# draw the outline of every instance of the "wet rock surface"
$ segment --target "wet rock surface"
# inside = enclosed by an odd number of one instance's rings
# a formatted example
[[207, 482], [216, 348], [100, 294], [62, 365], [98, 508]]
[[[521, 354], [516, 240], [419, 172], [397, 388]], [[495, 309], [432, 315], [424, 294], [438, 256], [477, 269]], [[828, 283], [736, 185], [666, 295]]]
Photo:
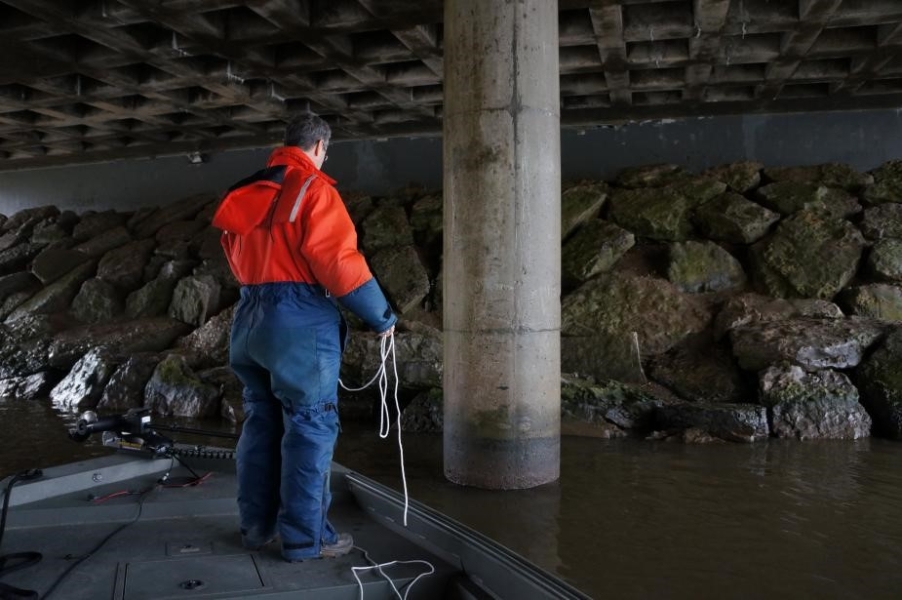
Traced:
[[[673, 164], [629, 168], [612, 182], [582, 181], [564, 186], [561, 199], [562, 283], [562, 421], [567, 432], [605, 437], [632, 435], [692, 443], [759, 440], [769, 437], [854, 439], [874, 433], [902, 439], [902, 375], [898, 375], [902, 312], [902, 161], [892, 161], [867, 174], [836, 164], [772, 168], [754, 162], [723, 165], [696, 176]], [[241, 385], [227, 367], [231, 321], [238, 290], [210, 223], [217, 199], [199, 196], [129, 213], [108, 212], [80, 214], [43, 206], [0, 218], [0, 395], [21, 399], [52, 399], [67, 410], [90, 406], [109, 413], [144, 406], [161, 415], [242, 421]], [[413, 186], [386, 197], [343, 193], [371, 267], [402, 317], [395, 338], [405, 430], [434, 432], [442, 429], [442, 288], [451, 284], [442, 279], [443, 194]], [[379, 368], [380, 339], [349, 318], [354, 330], [343, 360], [342, 379], [350, 386], [366, 383]], [[372, 418], [373, 394], [341, 392], [342, 418]]]

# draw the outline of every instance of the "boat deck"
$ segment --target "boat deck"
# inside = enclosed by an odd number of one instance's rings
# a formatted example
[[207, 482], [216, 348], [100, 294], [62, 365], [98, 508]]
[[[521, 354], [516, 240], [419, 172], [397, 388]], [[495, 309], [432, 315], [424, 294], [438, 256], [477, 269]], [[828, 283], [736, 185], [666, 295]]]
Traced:
[[283, 561], [277, 541], [257, 551], [244, 550], [239, 539], [234, 468], [231, 451], [181, 448], [179, 458], [197, 474], [211, 473], [197, 486], [165, 487], [157, 483], [168, 472], [167, 486], [187, 483], [195, 477], [174, 459], [123, 453], [46, 469], [41, 478], [21, 482], [12, 488], [7, 524], [0, 554], [36, 551], [44, 556], [38, 564], [2, 575], [2, 583], [39, 592], [41, 599], [62, 600], [159, 600], [192, 598], [215, 599], [263, 597], [270, 599], [360, 600], [361, 589], [351, 569], [396, 561], [427, 561], [435, 572], [416, 579], [431, 568], [424, 563], [396, 564], [381, 570], [390, 580], [372, 569], [358, 572], [365, 600], [396, 598], [443, 600], [522, 599], [587, 599], [584, 594], [495, 542], [412, 500], [406, 527], [403, 523], [403, 499], [394, 491], [333, 463], [332, 482], [333, 503], [330, 518], [337, 529], [353, 534], [356, 548], [344, 558], [290, 563]]
[[[3, 553], [37, 551], [44, 555], [39, 564], [4, 576], [3, 583], [38, 591], [42, 596], [68, 568], [99, 545], [109, 534], [125, 526], [94, 553], [75, 568], [49, 597], [70, 600], [109, 598], [128, 600], [160, 600], [168, 598], [237, 598], [260, 595], [269, 598], [358, 598], [359, 587], [350, 568], [369, 566], [363, 550], [377, 563], [399, 560], [428, 560], [437, 572], [418, 581], [410, 598], [441, 598], [457, 570], [442, 558], [383, 526], [358, 507], [343, 480], [347, 472], [337, 465], [333, 484], [335, 496], [330, 518], [339, 530], [353, 533], [357, 548], [343, 558], [289, 563], [282, 560], [277, 541], [256, 552], [243, 549], [238, 532], [234, 474], [215, 470], [202, 484], [194, 487], [158, 487], [155, 483], [170, 460], [147, 461], [152, 472], [122, 479], [111, 472], [132, 463], [126, 456], [112, 456], [90, 469], [48, 470], [45, 474], [55, 477], [61, 490], [66, 484], [83, 487], [70, 480], [82, 473], [95, 485], [29, 502], [29, 496], [42, 492], [25, 483], [13, 488], [9, 517], [3, 543]], [[365, 598], [391, 598], [390, 583], [372, 571], [357, 574], [364, 584]], [[399, 589], [427, 569], [426, 565], [397, 565], [386, 570]], [[173, 482], [191, 474], [177, 464], [171, 473]], [[198, 474], [206, 470], [196, 460], [186, 460]], [[97, 499], [129, 490], [131, 494]], [[95, 478], [114, 481], [96, 483]]]

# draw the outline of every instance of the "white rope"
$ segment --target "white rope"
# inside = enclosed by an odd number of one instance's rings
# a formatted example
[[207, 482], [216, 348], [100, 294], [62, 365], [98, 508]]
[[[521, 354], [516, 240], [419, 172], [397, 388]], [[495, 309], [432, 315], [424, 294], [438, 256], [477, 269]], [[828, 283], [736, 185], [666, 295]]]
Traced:
[[391, 414], [387, 400], [389, 385], [389, 375], [386, 366], [390, 356], [394, 378], [394, 403], [396, 411], [396, 425], [404, 499], [403, 524], [406, 528], [409, 505], [409, 498], [403, 448], [401, 426], [401, 411], [398, 396], [399, 381], [396, 358], [394, 332], [382, 337], [380, 347], [380, 354], [381, 360], [379, 368], [373, 378], [363, 386], [359, 388], [347, 388], [339, 378], [339, 383], [344, 390], [351, 392], [359, 392], [377, 382], [381, 401], [379, 435], [381, 439], [387, 439], [390, 434], [391, 426]]
[[[359, 548], [363, 553], [365, 558], [373, 566], [361, 567], [352, 567], [352, 573], [359, 586], [359, 600], [364, 600], [364, 589], [362, 581], [358, 576], [358, 572], [362, 572], [374, 570], [389, 583], [396, 597], [400, 600], [406, 600], [409, 593], [419, 579], [435, 573], [435, 569], [433, 565], [427, 561], [423, 560], [415, 560], [401, 561], [397, 560], [380, 564], [375, 563], [369, 556], [366, 550]], [[403, 597], [393, 581], [383, 570], [384, 568], [404, 564], [422, 564], [427, 566], [429, 570], [418, 574], [407, 586], [404, 592]]]

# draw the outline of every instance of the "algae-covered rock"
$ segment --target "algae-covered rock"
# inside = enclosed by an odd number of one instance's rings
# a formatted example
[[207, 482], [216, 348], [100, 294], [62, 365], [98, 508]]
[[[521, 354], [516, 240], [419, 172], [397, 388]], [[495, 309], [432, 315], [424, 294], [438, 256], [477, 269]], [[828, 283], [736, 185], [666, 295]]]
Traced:
[[649, 375], [653, 381], [665, 386], [687, 402], [718, 402], [735, 403], [752, 402], [755, 397], [754, 391], [750, 390], [744, 377], [728, 348], [707, 339], [707, 343], [681, 344], [662, 355], [654, 357], [649, 364]]
[[902, 321], [902, 287], [890, 284], [870, 284], [848, 288], [839, 294], [838, 301], [847, 314], [855, 315], [889, 321]]
[[727, 185], [729, 189], [740, 194], [748, 192], [756, 188], [760, 185], [761, 177], [761, 171], [765, 166], [761, 163], [750, 161], [744, 161], [716, 167], [704, 172], [703, 175], [722, 182]]
[[685, 171], [677, 165], [669, 164], [660, 164], [626, 168], [621, 171], [616, 179], [616, 185], [627, 188], [646, 188], [661, 187], [684, 179], [688, 176]]
[[609, 271], [617, 262], [635, 243], [635, 238], [632, 233], [612, 223], [598, 219], [593, 219], [582, 226], [565, 244], [562, 250], [561, 264], [563, 280], [573, 283], [580, 283], [602, 272]]
[[894, 204], [883, 204], [875, 207], [869, 208], [864, 211], [864, 216], [860, 225], [862, 233], [869, 239], [874, 240], [878, 240], [888, 238], [902, 238], [902, 204], [892, 203]]
[[693, 304], [670, 283], [659, 279], [644, 277], [636, 277], [613, 273], [602, 275], [589, 281], [565, 298], [562, 307], [562, 334], [566, 336], [591, 336], [599, 333], [603, 334], [626, 335], [637, 331], [642, 356], [658, 354], [666, 351], [690, 333], [704, 329], [709, 320], [709, 316]]
[[848, 368], [857, 366], [869, 348], [881, 338], [886, 328], [885, 324], [869, 319], [852, 317], [840, 319], [799, 318], [781, 321], [753, 323], [733, 329], [730, 333], [733, 352], [743, 370], [758, 371], [782, 363], [794, 364], [809, 370], [832, 368]]
[[830, 299], [850, 281], [857, 271], [866, 242], [857, 229], [848, 221], [832, 219], [810, 211], [802, 211], [782, 221], [775, 232], [754, 246], [752, 254], [753, 275], [758, 284], [772, 296]]
[[770, 180], [780, 182], [810, 182], [833, 188], [840, 188], [852, 192], [856, 192], [873, 182], [874, 178], [870, 175], [861, 173], [846, 164], [836, 163], [819, 164], [821, 165], [765, 168], [764, 175]]
[[896, 328], [887, 336], [882, 345], [865, 360], [856, 371], [856, 382], [861, 396], [860, 400], [867, 410], [873, 421], [875, 433], [902, 441], [902, 329]]
[[760, 373], [760, 402], [771, 409], [771, 433], [777, 437], [792, 438], [803, 440], [818, 439], [859, 439], [870, 435], [871, 419], [859, 401], [858, 391], [845, 374], [830, 370], [808, 372], [795, 365], [775, 365]]
[[652, 427], [654, 412], [657, 408], [673, 401], [656, 392], [654, 388], [648, 386], [636, 385], [610, 380], [603, 383], [597, 383], [571, 375], [563, 375], [561, 382], [561, 416], [563, 421], [573, 421], [591, 424], [610, 423], [624, 430], [647, 430]]
[[872, 248], [867, 260], [867, 269], [874, 277], [880, 280], [892, 282], [902, 282], [902, 240], [894, 239], [884, 239], [876, 242]]
[[574, 337], [570, 336], [561, 336], [561, 367], [562, 371], [600, 380], [612, 379], [622, 382], [643, 384], [647, 382], [643, 367], [637, 331], [624, 333], [596, 333], [592, 335]]
[[709, 238], [726, 242], [746, 244], [755, 242], [765, 235], [773, 224], [780, 220], [780, 215], [736, 193], [725, 193], [697, 208], [694, 214], [694, 221], [699, 230]]
[[420, 199], [411, 207], [410, 222], [416, 242], [424, 247], [428, 247], [440, 243], [443, 231], [443, 198], [441, 194], [431, 194]]
[[569, 187], [562, 192], [561, 203], [561, 229], [562, 239], [566, 239], [571, 233], [582, 225], [595, 219], [601, 210], [608, 196], [609, 191], [607, 185], [602, 182], [585, 181]]
[[814, 299], [776, 299], [753, 293], [735, 295], [729, 299], [717, 315], [714, 326], [715, 339], [719, 339], [731, 330], [744, 325], [785, 320], [797, 317], [842, 318], [844, 315], [839, 306], [829, 301]]
[[413, 233], [408, 221], [404, 207], [387, 204], [381, 204], [371, 214], [364, 219], [361, 225], [363, 246], [369, 254], [384, 248], [411, 245], [414, 243]]
[[874, 182], [866, 187], [863, 194], [863, 200], [870, 205], [876, 205], [888, 203], [902, 203], [902, 160], [890, 160], [871, 172]]
[[684, 241], [692, 234], [693, 228], [690, 218], [691, 210], [697, 204], [680, 193], [669, 188], [631, 189], [616, 190], [611, 197], [609, 218], [617, 224], [638, 236], [667, 241]]
[[672, 432], [694, 429], [726, 441], [749, 443], [766, 439], [769, 434], [766, 410], [763, 406], [748, 404], [708, 403], [678, 403], [657, 407], [654, 416], [656, 429]]
[[667, 278], [680, 290], [691, 293], [704, 292], [714, 292], [744, 287], [747, 279], [740, 262], [723, 248], [712, 242], [690, 242], [671, 244], [669, 250], [669, 263], [667, 269]]
[[402, 314], [409, 312], [420, 305], [430, 290], [429, 277], [413, 245], [387, 247], [372, 256], [370, 263], [373, 272], [379, 279], [380, 285], [398, 312]]
[[221, 390], [214, 386], [203, 382], [189, 367], [184, 357], [175, 354], [171, 354], [159, 362], [144, 389], [145, 407], [151, 408], [154, 414], [166, 417], [201, 418], [211, 418], [219, 415]]
[[844, 191], [812, 183], [792, 181], [783, 181], [767, 185], [758, 189], [757, 194], [763, 204], [783, 215], [791, 215], [803, 210], [812, 210], [836, 218], [845, 218], [859, 213], [863, 210], [856, 198]]

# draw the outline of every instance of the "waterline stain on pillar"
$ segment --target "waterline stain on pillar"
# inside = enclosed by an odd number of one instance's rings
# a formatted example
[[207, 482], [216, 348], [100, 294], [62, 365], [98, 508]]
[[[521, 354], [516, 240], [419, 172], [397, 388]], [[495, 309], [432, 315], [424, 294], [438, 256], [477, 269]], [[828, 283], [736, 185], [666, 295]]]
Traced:
[[456, 483], [494, 489], [527, 488], [556, 480], [560, 472], [560, 128], [557, 3], [544, 0], [457, 0], [445, 3], [444, 199], [444, 309], [445, 477]]

